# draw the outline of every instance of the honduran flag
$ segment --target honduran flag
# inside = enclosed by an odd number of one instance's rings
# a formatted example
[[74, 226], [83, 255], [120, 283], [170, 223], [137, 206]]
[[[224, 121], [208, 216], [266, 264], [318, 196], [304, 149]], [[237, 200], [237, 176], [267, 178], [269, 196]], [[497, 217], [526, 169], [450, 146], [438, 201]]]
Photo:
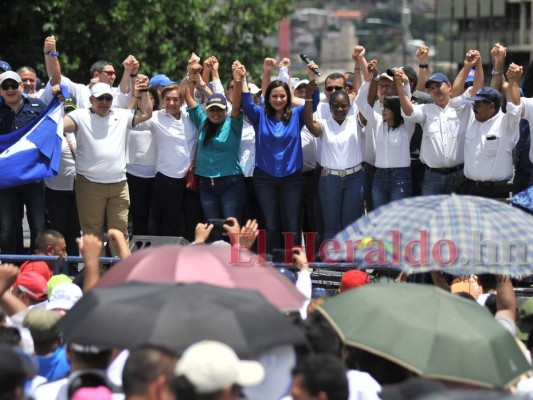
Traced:
[[64, 111], [63, 106], [56, 95], [43, 114], [18, 130], [4, 135], [0, 135], [0, 189], [18, 186], [58, 174], [60, 162], [63, 131], [63, 121]]

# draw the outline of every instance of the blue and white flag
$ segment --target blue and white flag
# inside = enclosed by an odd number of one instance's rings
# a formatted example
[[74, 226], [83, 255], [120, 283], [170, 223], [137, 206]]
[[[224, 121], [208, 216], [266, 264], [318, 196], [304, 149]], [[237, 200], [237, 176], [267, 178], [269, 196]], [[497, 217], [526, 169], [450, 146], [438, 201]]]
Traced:
[[55, 97], [43, 114], [28, 124], [14, 132], [0, 136], [0, 189], [18, 186], [56, 175], [59, 169], [63, 131], [63, 123], [64, 111], [62, 103]]

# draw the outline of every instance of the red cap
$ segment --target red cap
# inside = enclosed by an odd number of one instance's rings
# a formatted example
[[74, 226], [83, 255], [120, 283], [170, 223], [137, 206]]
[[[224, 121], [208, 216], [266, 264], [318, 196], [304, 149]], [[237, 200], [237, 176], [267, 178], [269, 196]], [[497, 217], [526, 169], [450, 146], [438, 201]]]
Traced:
[[53, 274], [48, 264], [44, 261], [29, 261], [20, 266], [19, 274], [28, 272], [33, 271], [38, 273], [42, 275], [47, 281], [51, 278]]
[[32, 299], [36, 301], [47, 300], [47, 281], [42, 275], [37, 272], [33, 271], [26, 271], [18, 274], [17, 278], [13, 286], [19, 288], [19, 290], [25, 293]]
[[368, 284], [370, 283], [370, 279], [367, 273], [363, 271], [355, 269], [356, 270], [350, 270], [346, 272], [342, 275], [340, 286], [340, 291], [341, 293], [347, 290]]

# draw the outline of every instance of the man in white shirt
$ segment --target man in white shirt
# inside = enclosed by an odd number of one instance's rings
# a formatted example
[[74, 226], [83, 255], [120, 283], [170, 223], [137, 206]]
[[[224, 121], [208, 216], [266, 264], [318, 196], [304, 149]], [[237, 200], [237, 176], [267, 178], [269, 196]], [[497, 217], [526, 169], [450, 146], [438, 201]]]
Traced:
[[126, 177], [126, 135], [128, 129], [152, 117], [152, 108], [147, 89], [148, 78], [144, 76], [139, 85], [141, 95], [139, 111], [111, 108], [113, 100], [112, 89], [107, 83], [97, 83], [91, 89], [91, 109], [77, 109], [64, 117], [64, 132], [74, 132], [77, 140], [76, 175], [75, 189], [81, 229], [85, 234], [91, 233], [99, 237], [103, 236], [104, 223], [107, 219], [107, 227], [119, 229], [128, 240], [127, 223], [128, 219], [129, 195]]
[[[460, 120], [468, 117], [468, 108], [454, 108], [449, 105], [452, 95], [452, 86], [447, 76], [441, 73], [434, 73], [427, 80], [425, 86], [431, 94], [435, 104], [412, 105], [414, 104], [400, 92], [400, 97], [402, 108], [402, 115], [408, 120], [421, 124], [423, 128], [423, 134], [420, 152], [420, 159], [426, 166], [422, 188], [422, 195], [451, 194], [454, 188], [463, 178], [465, 124], [460, 124]], [[467, 53], [461, 74], [466, 71], [466, 75], [475, 66], [482, 70], [481, 59], [478, 51]], [[483, 75], [478, 72], [474, 87], [476, 91], [483, 85]]]
[[[466, 124], [466, 130], [464, 152], [465, 165], [464, 169], [465, 181], [462, 188], [462, 193], [493, 198], [507, 197], [509, 191], [506, 187], [506, 183], [513, 176], [513, 165], [512, 152], [519, 138], [519, 124], [521, 111], [519, 90], [517, 82], [522, 73], [522, 68], [512, 63], [507, 71], [508, 87], [506, 91], [507, 103], [506, 114], [500, 110], [501, 96], [500, 92], [490, 87], [484, 87], [475, 92], [471, 88], [462, 95], [453, 99], [450, 104], [453, 108], [467, 107], [470, 111]], [[464, 75], [460, 74], [453, 85], [464, 85]]]

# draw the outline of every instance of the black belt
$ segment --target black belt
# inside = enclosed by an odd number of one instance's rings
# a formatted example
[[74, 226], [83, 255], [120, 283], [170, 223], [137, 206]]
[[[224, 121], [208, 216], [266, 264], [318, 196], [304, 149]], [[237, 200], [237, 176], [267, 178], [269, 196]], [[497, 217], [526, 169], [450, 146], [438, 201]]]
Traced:
[[427, 167], [430, 171], [442, 174], [449, 174], [460, 170], [463, 169], [464, 165], [465, 164], [461, 164], [456, 166], [448, 168], [435, 168]]
[[466, 178], [465, 180], [469, 185], [484, 188], [488, 188], [501, 187], [507, 185], [508, 181], [509, 180], [497, 181], [476, 181]]
[[409, 167], [405, 167], [387, 168], [382, 168], [376, 167], [376, 172], [381, 172], [388, 173], [396, 171], [401, 171], [408, 170], [412, 169]]

